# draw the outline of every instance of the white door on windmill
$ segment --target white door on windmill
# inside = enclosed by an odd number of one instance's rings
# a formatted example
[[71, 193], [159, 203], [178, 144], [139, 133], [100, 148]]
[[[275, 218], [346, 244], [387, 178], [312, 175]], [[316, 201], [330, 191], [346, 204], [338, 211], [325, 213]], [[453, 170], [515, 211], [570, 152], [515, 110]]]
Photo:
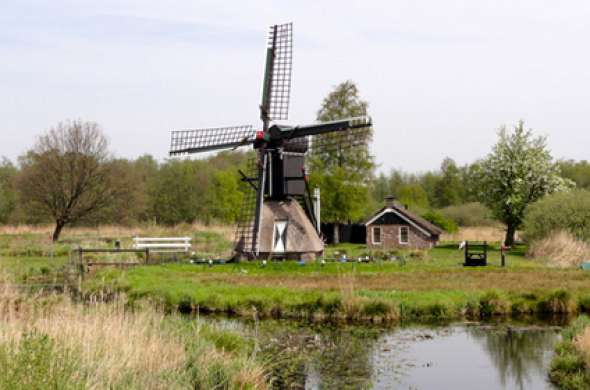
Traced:
[[286, 249], [287, 231], [288, 220], [278, 220], [274, 222], [273, 239], [273, 253], [284, 253]]

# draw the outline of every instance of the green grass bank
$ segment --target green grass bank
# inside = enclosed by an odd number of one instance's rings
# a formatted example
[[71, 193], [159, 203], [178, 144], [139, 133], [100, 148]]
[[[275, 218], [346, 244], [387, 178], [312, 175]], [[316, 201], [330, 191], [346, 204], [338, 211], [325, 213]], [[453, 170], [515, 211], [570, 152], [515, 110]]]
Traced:
[[590, 318], [586, 316], [580, 316], [567, 328], [562, 333], [562, 340], [556, 347], [554, 358], [552, 360], [549, 374], [551, 381], [561, 389], [568, 390], [584, 390], [590, 388]]
[[[454, 244], [436, 248], [429, 252], [405, 253], [406, 263], [386, 261], [368, 263], [346, 262], [330, 262], [323, 265], [318, 262], [301, 265], [295, 262], [271, 262], [264, 266], [259, 262], [247, 262], [219, 265], [170, 264], [140, 267], [127, 270], [104, 269], [85, 282], [84, 288], [86, 296], [125, 293], [132, 301], [151, 300], [171, 310], [209, 312], [251, 317], [255, 312], [260, 318], [286, 318], [322, 321], [329, 320], [386, 322], [478, 319], [493, 316], [544, 314], [573, 314], [590, 311], [590, 273], [575, 269], [559, 269], [547, 267], [543, 262], [524, 258], [524, 247], [517, 248], [509, 254], [507, 268], [499, 267], [499, 254], [495, 248], [490, 251], [490, 266], [483, 268], [466, 268], [462, 266], [461, 253]], [[348, 246], [344, 247], [353, 258], [356, 251], [363, 251], [362, 246]], [[341, 247], [329, 250], [342, 251]], [[496, 255], [498, 264], [493, 263]]]

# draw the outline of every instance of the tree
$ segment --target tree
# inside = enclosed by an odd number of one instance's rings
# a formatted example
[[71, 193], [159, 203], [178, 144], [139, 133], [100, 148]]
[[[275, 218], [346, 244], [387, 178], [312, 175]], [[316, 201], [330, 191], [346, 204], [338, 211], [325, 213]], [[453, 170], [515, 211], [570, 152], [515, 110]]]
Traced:
[[489, 155], [478, 164], [478, 179], [481, 199], [507, 227], [505, 241], [505, 245], [513, 245], [516, 230], [521, 226], [526, 207], [547, 194], [567, 189], [573, 186], [572, 182], [561, 177], [558, 168], [546, 146], [546, 137], [533, 137], [532, 130], [525, 130], [521, 120], [511, 133], [503, 126], [499, 131], [499, 139]]
[[[328, 144], [334, 146], [329, 148], [313, 148], [310, 154], [311, 178], [312, 185], [319, 185], [322, 189], [322, 220], [335, 223], [334, 243], [339, 243], [339, 224], [359, 219], [366, 213], [366, 206], [370, 203], [369, 182], [373, 175], [374, 163], [369, 153], [368, 144], [371, 140], [373, 134], [370, 130], [361, 134], [354, 134], [356, 147], [347, 147], [351, 140], [339, 133], [325, 134], [317, 138], [318, 144]], [[347, 81], [340, 84], [325, 98], [317, 115], [317, 119], [321, 122], [366, 115], [368, 104], [360, 98], [357, 86], [351, 81]], [[364, 137], [360, 141], [357, 137]]]
[[118, 159], [107, 162], [107, 167], [111, 173], [111, 184], [109, 185], [126, 190], [119, 192], [118, 196], [114, 197], [111, 202], [100, 211], [95, 213], [90, 217], [85, 218], [85, 222], [102, 223], [112, 223], [124, 225], [132, 225], [140, 221], [144, 221], [149, 219], [149, 208], [148, 185], [155, 175], [157, 168], [157, 162], [150, 156], [142, 156], [136, 160]]
[[373, 201], [378, 202], [382, 202], [386, 195], [392, 195], [390, 188], [387, 176], [382, 172], [372, 181], [371, 193], [373, 198]]
[[212, 217], [216, 220], [225, 223], [234, 223], [238, 219], [243, 198], [243, 193], [239, 191], [240, 180], [235, 170], [231, 169], [226, 171], [218, 171], [213, 174], [212, 185], [208, 193], [208, 200], [207, 205]]
[[[151, 209], [158, 223], [169, 224], [171, 225], [183, 222], [192, 223], [199, 215], [198, 208], [201, 203], [203, 189], [208, 187], [207, 170], [197, 170], [197, 161], [183, 160], [170, 160], [161, 166], [153, 183], [150, 190]], [[198, 177], [199, 172], [204, 176]]]
[[441, 176], [435, 185], [435, 189], [436, 205], [441, 208], [460, 203], [462, 196], [462, 192], [463, 190], [461, 180], [460, 171], [453, 159], [446, 157], [441, 164]]
[[425, 210], [429, 208], [428, 196], [426, 192], [420, 184], [416, 182], [402, 185], [396, 193], [396, 197], [399, 202], [409, 207], [421, 210]]
[[16, 195], [14, 187], [14, 181], [17, 173], [17, 169], [10, 161], [5, 158], [3, 158], [0, 164], [0, 223], [7, 223], [15, 208], [16, 204]]
[[30, 213], [36, 213], [52, 218], [55, 222], [55, 229], [52, 237], [54, 242], [58, 240], [61, 232], [65, 226], [91, 217], [105, 208], [123, 189], [111, 185], [112, 181], [111, 171], [109, 165], [108, 143], [97, 123], [77, 120], [60, 123], [45, 134], [39, 137], [33, 149], [20, 159], [22, 169], [17, 181], [20, 197]]

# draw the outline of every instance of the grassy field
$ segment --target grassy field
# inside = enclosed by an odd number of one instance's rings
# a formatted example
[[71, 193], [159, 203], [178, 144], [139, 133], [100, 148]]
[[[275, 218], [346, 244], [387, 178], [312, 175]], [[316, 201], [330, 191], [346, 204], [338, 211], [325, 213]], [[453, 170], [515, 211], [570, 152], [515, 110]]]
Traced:
[[[171, 310], [227, 313], [233, 315], [313, 319], [318, 320], [387, 321], [471, 318], [494, 315], [566, 312], [576, 313], [590, 310], [590, 273], [572, 268], [551, 268], [543, 261], [525, 257], [526, 247], [519, 245], [508, 253], [506, 268], [500, 267], [500, 253], [496, 243], [489, 251], [489, 266], [484, 268], [466, 268], [462, 266], [463, 256], [456, 243], [447, 242], [430, 251], [408, 251], [372, 254], [384, 259], [368, 263], [358, 263], [355, 258], [368, 254], [365, 246], [349, 244], [329, 247], [326, 251], [326, 258], [339, 259], [346, 253], [349, 262], [330, 261], [323, 265], [319, 262], [309, 262], [303, 265], [293, 261], [281, 262], [248, 262], [208, 266], [185, 262], [134, 267], [126, 270], [107, 268], [87, 276], [83, 287], [86, 298], [111, 296], [124, 292], [132, 302], [153, 301]], [[9, 274], [15, 283], [36, 284], [59, 282], [69, 261], [70, 251], [80, 245], [87, 247], [112, 247], [115, 240], [120, 238], [123, 247], [130, 247], [133, 235], [153, 236], [182, 235], [192, 231], [193, 248], [201, 258], [226, 256], [231, 248], [231, 229], [224, 227], [188, 226], [166, 228], [150, 226], [137, 228], [108, 227], [66, 230], [61, 244], [53, 245], [49, 239], [50, 228], [26, 229], [0, 228], [0, 268]], [[100, 256], [101, 261], [118, 261], [124, 259], [122, 255]]]
[[[31, 227], [27, 226], [0, 226], [0, 271], [11, 275], [12, 282], [32, 285], [36, 284], [61, 283], [65, 266], [69, 263], [72, 250], [80, 246], [87, 248], [113, 248], [116, 240], [120, 240], [122, 247], [131, 247], [133, 236], [191, 236], [193, 245], [193, 249], [203, 256], [222, 256], [231, 254], [231, 245], [233, 237], [233, 229], [225, 226], [206, 226], [200, 224], [182, 225], [169, 228], [149, 225], [131, 228], [118, 226], [102, 226], [94, 228], [74, 228], [65, 230], [59, 243], [55, 244], [51, 241], [52, 226]], [[100, 256], [100, 261], [137, 261], [137, 256], [133, 254], [104, 254]], [[92, 259], [93, 255], [86, 258]]]
[[[355, 261], [300, 264], [296, 262], [268, 262], [265, 267], [261, 262], [217, 265], [171, 264], [135, 268], [127, 271], [115, 270], [104, 270], [86, 284], [86, 295], [123, 291], [133, 300], [150, 299], [173, 309], [178, 308], [183, 311], [220, 312], [234, 315], [272, 317], [299, 318], [321, 320], [332, 319], [358, 321], [386, 321], [472, 318], [493, 315], [545, 313], [575, 313], [590, 309], [590, 273], [575, 269], [560, 269], [548, 267], [544, 262], [524, 257], [525, 247], [517, 247], [507, 255], [507, 268], [500, 267], [500, 255], [497, 247], [490, 250], [490, 266], [483, 268], [466, 268], [462, 266], [462, 253], [455, 244], [447, 244], [426, 252], [418, 251], [397, 253], [397, 260], [360, 263]], [[349, 260], [366, 253], [365, 246], [348, 244], [329, 248], [326, 256], [337, 257], [346, 252]]]

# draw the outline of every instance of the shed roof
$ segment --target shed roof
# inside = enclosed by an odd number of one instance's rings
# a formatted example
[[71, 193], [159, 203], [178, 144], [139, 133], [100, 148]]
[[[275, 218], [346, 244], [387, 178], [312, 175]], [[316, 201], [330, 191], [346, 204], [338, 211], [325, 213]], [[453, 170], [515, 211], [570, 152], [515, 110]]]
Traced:
[[396, 214], [427, 234], [430, 235], [438, 236], [443, 233], [443, 229], [442, 229], [421, 217], [411, 212], [406, 208], [395, 203], [385, 206], [376, 212], [363, 223], [366, 226], [370, 225], [383, 215], [390, 213], [394, 213]]

